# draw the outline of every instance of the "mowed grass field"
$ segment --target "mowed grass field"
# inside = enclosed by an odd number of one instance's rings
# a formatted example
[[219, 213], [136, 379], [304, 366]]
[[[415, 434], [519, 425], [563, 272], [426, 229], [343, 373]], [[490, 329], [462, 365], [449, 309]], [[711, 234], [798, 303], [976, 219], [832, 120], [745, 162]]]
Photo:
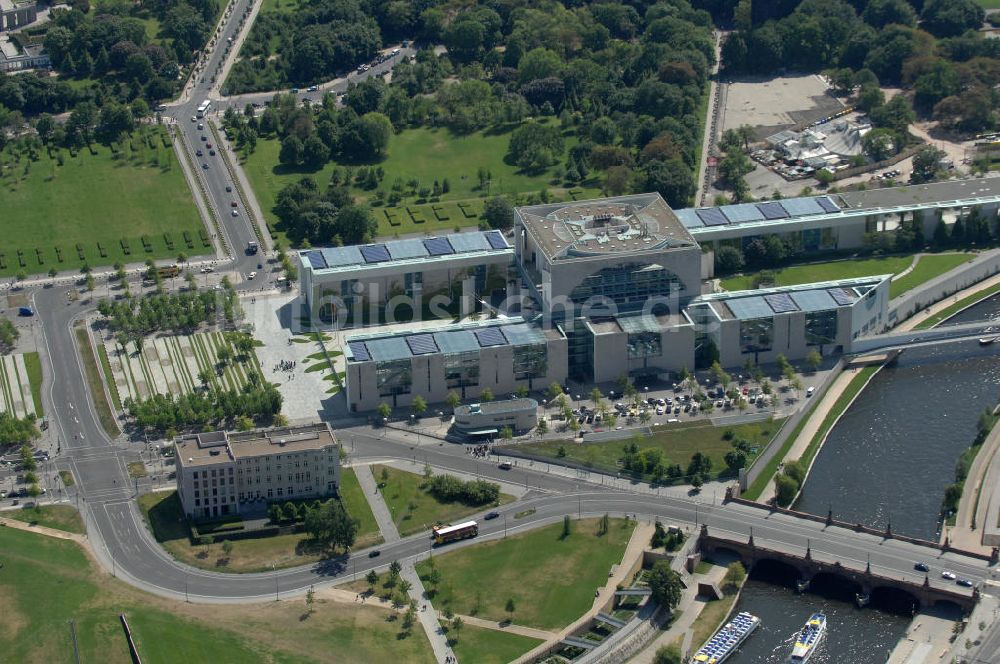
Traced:
[[388, 622], [388, 611], [370, 606], [335, 604], [318, 593], [314, 614], [307, 617], [304, 599], [248, 605], [231, 605], [220, 611], [218, 606], [171, 601], [138, 591], [97, 569], [76, 543], [4, 527], [0, 532], [4, 566], [0, 573], [0, 595], [3, 599], [3, 618], [0, 622], [0, 650], [4, 662], [74, 662], [70, 620], [75, 629], [80, 661], [122, 664], [132, 662], [118, 615], [126, 615], [143, 663], [161, 664], [273, 662], [277, 663], [328, 662], [334, 652], [338, 663], [401, 662], [430, 663], [434, 659], [423, 631], [415, 628], [407, 638], [398, 638], [399, 621]]
[[508, 664], [542, 643], [540, 640], [518, 634], [464, 624], [457, 634], [453, 631], [448, 632], [448, 638], [457, 638], [452, 645], [452, 649], [460, 662], [472, 662], [476, 664]]
[[[222, 572], [239, 573], [267, 571], [274, 568], [287, 568], [316, 562], [323, 558], [323, 552], [313, 545], [309, 533], [297, 533], [267, 537], [231, 540], [232, 550], [227, 557], [220, 542], [206, 546], [191, 544], [190, 529], [183, 515], [180, 501], [175, 492], [154, 492], [139, 497], [139, 506], [157, 541], [172, 555], [179, 560], [196, 567]], [[351, 469], [342, 469], [341, 477], [343, 502], [348, 512], [360, 522], [354, 548], [359, 549], [379, 543], [382, 539], [375, 520]]]
[[[432, 560], [441, 574], [442, 581], [432, 602], [439, 612], [449, 608], [456, 613], [500, 621], [510, 618], [516, 624], [552, 630], [567, 626], [592, 606], [595, 589], [605, 584], [612, 566], [620, 562], [634, 527], [634, 522], [611, 518], [609, 531], [605, 535], [597, 536], [599, 519], [572, 520], [570, 536], [562, 538], [563, 523], [557, 524], [450, 552], [435, 554]], [[432, 562], [425, 560], [417, 564], [417, 570], [425, 581]], [[509, 598], [514, 600], [515, 610], [512, 615], [504, 611]]]
[[[92, 267], [112, 265], [116, 262], [142, 262], [149, 258], [173, 258], [182, 252], [191, 255], [211, 253], [202, 238], [203, 226], [169, 139], [165, 145], [158, 132], [151, 132], [148, 143], [133, 134], [134, 152], [128, 140], [123, 142], [119, 159], [114, 159], [110, 147], [94, 144], [94, 155], [86, 147], [73, 156], [66, 149], [60, 152], [63, 164], [43, 149], [34, 162], [25, 154], [15, 158], [10, 146], [0, 153], [0, 198], [3, 202], [3, 241], [0, 245], [0, 276], [12, 276], [23, 270], [27, 274], [76, 269], [86, 264]], [[147, 237], [152, 251], [146, 251], [142, 239]], [[130, 253], [126, 256], [121, 240], [127, 241]]]
[[[706, 423], [698, 422], [672, 424], [667, 428], [662, 428], [650, 437], [614, 441], [578, 443], [572, 440], [560, 440], [518, 445], [518, 450], [556, 459], [561, 448], [566, 452], [565, 458], [586, 464], [596, 470], [614, 473], [621, 470], [620, 460], [623, 456], [625, 446], [635, 442], [640, 451], [649, 448], [659, 449], [665, 458], [661, 465], [679, 464], [685, 471], [694, 453], [701, 452], [711, 459], [713, 476], [727, 469], [724, 460], [725, 454], [734, 449], [733, 442], [739, 439], [746, 439], [758, 452], [748, 458], [748, 464], [762, 452], [779, 429], [783, 420], [772, 420], [762, 422], [716, 427]], [[728, 431], [732, 433], [732, 442], [724, 437]]]
[[85, 530], [83, 522], [79, 512], [74, 507], [67, 505], [45, 505], [27, 509], [3, 511], [3, 517], [8, 518], [43, 527], [66, 531], [72, 533], [83, 534]]
[[[378, 188], [388, 193], [397, 177], [405, 183], [414, 177], [423, 186], [432, 188], [434, 181], [448, 180], [450, 191], [442, 195], [439, 205], [446, 207], [447, 220], [438, 220], [431, 203], [417, 204], [414, 198], [405, 199], [399, 206], [387, 209], [403, 221], [397, 227], [389, 223], [382, 207], [373, 207], [381, 236], [424, 231], [431, 232], [450, 231], [456, 226], [476, 226], [479, 221], [460, 214], [456, 202], [464, 201], [481, 209], [480, 197], [487, 192], [479, 189], [478, 170], [483, 167], [493, 175], [488, 194], [511, 194], [538, 191], [547, 187], [554, 195], [568, 195], [566, 191], [550, 184], [554, 170], [528, 174], [504, 162], [510, 139], [510, 131], [481, 131], [466, 135], [457, 135], [444, 128], [414, 128], [392, 135], [385, 159], [373, 165], [384, 168], [385, 176]], [[322, 189], [326, 187], [335, 168], [360, 168], [356, 165], [329, 162], [319, 171], [281, 166], [278, 161], [280, 141], [260, 140], [244, 166], [269, 225], [273, 225], [277, 220], [272, 210], [278, 193], [282, 188], [304, 176], [312, 177]], [[369, 200], [375, 192], [351, 186], [351, 191], [359, 201]], [[427, 221], [420, 223], [409, 218], [406, 207], [416, 210]], [[574, 144], [576, 137], [566, 137], [566, 150]], [[598, 190], [583, 188], [590, 195]]]
[[[374, 465], [372, 472], [378, 484], [386, 483], [380, 490], [401, 536], [406, 536], [422, 531], [429, 531], [436, 523], [458, 523], [466, 516], [486, 509], [490, 506], [469, 506], [459, 502], [443, 502], [422, 488], [424, 481], [422, 476], [393, 468], [389, 466]], [[501, 493], [499, 504], [505, 504], [514, 500], [513, 496]], [[383, 469], [386, 474], [383, 480]]]
[[[887, 274], [897, 274], [910, 267], [914, 260], [914, 256], [889, 256], [883, 257], [852, 260], [841, 260], [792, 266], [774, 271], [777, 286], [783, 286]], [[973, 254], [963, 253], [946, 253], [921, 256], [911, 272], [891, 284], [889, 297], [896, 297], [915, 287], [952, 269], [971, 259]], [[720, 285], [727, 291], [749, 290], [753, 288], [753, 273], [723, 278]]]

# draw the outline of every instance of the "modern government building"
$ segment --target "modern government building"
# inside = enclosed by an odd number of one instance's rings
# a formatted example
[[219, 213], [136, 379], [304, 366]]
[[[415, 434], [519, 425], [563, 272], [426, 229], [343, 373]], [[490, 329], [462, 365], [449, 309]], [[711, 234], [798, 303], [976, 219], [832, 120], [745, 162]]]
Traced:
[[[765, 235], [778, 235], [798, 254], [862, 248], [871, 234], [895, 230], [901, 222], [916, 222], [930, 238], [940, 219], [947, 224], [973, 213], [995, 216], [1000, 205], [1000, 178], [986, 178], [673, 211], [657, 193], [517, 208], [513, 232], [481, 231], [366, 245], [300, 251], [302, 295], [314, 318], [349, 329], [345, 343], [348, 405], [354, 411], [372, 410], [382, 402], [405, 407], [417, 394], [429, 402], [443, 401], [452, 390], [465, 399], [478, 398], [487, 388], [500, 397], [522, 388], [539, 389], [568, 378], [595, 383], [611, 381], [624, 374], [638, 378], [706, 366], [717, 358], [724, 367], [773, 362], [780, 353], [794, 361], [815, 350], [828, 355], [848, 349], [853, 339], [883, 331], [888, 325], [889, 275], [739, 292], [711, 292], [715, 250], [727, 244], [739, 247]], [[363, 327], [398, 321], [423, 321], [371, 330]], [[428, 318], [470, 321], [428, 326]], [[473, 321], [468, 313], [486, 311], [489, 318]]]

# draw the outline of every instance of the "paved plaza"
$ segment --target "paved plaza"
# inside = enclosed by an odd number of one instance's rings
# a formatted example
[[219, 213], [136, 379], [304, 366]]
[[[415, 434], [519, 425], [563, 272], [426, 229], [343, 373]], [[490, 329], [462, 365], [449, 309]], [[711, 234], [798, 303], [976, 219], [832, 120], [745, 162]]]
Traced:
[[735, 81], [727, 85], [725, 106], [722, 112], [723, 117], [722, 130], [748, 125], [754, 127], [757, 140], [799, 123], [812, 122], [825, 117], [842, 108], [841, 102], [827, 92], [826, 82], [817, 75], [809, 75]]

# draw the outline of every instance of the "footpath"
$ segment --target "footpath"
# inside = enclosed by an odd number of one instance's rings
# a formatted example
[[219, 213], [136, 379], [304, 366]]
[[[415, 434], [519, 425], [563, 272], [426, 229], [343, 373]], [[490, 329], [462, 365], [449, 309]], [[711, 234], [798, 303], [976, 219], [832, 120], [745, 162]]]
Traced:
[[996, 501], [994, 497], [1000, 495], [1000, 428], [995, 426], [983, 443], [970, 468], [959, 504], [954, 527], [942, 529], [941, 542], [948, 536], [953, 547], [990, 554], [991, 547], [982, 545], [983, 528], [988, 522], [990, 509]]
[[384, 540], [387, 544], [399, 541], [400, 536], [382, 495], [378, 490], [376, 482], [373, 476], [369, 465], [357, 465], [353, 467], [355, 474], [371, 508]]

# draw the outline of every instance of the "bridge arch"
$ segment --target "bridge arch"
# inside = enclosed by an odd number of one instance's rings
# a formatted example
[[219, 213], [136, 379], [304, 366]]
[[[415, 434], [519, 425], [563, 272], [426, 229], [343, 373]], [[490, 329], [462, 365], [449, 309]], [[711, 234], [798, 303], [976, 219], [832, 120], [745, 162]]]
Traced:
[[906, 589], [895, 586], [878, 586], [873, 588], [870, 594], [871, 605], [883, 610], [900, 614], [909, 615], [920, 608], [921, 602], [917, 595]]
[[842, 600], [848, 602], [854, 602], [857, 594], [862, 593], [864, 589], [861, 583], [845, 574], [829, 570], [824, 570], [816, 573], [810, 580], [809, 591], [826, 598]]
[[754, 561], [750, 573], [752, 578], [788, 587], [795, 587], [797, 583], [802, 580], [802, 574], [798, 567], [791, 563], [777, 558], [764, 557]]

